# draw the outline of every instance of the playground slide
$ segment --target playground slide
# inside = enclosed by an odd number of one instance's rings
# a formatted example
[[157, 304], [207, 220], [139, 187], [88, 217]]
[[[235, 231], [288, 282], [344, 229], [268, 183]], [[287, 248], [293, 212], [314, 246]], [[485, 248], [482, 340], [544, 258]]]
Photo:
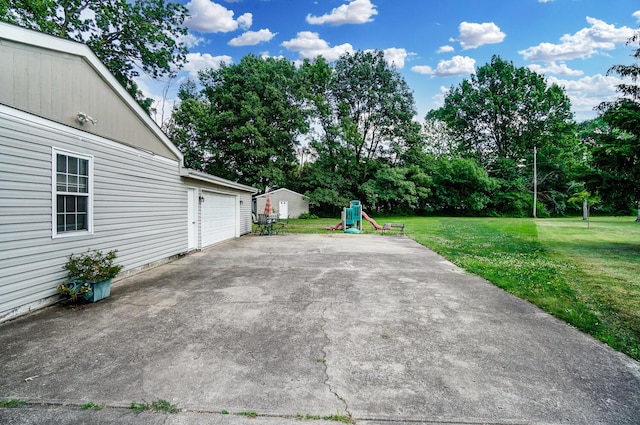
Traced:
[[343, 225], [342, 221], [332, 227], [327, 227], [326, 230], [336, 230], [341, 229]]
[[381, 230], [382, 228], [375, 220], [371, 218], [363, 211], [362, 212], [362, 217], [366, 220], [371, 223], [376, 230]]

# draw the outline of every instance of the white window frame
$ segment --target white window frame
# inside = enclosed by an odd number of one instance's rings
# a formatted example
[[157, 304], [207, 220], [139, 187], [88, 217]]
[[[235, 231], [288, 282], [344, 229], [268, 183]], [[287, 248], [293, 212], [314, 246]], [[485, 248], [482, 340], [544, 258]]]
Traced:
[[[83, 236], [91, 235], [94, 233], [93, 224], [93, 206], [94, 188], [93, 190], [94, 175], [93, 171], [94, 159], [93, 155], [88, 155], [52, 147], [52, 178], [51, 182], [52, 198], [52, 239], [59, 238]], [[83, 159], [88, 161], [88, 175], [87, 216], [87, 230], [82, 230], [63, 232], [57, 232], [57, 197], [59, 193], [57, 190], [57, 154]]]

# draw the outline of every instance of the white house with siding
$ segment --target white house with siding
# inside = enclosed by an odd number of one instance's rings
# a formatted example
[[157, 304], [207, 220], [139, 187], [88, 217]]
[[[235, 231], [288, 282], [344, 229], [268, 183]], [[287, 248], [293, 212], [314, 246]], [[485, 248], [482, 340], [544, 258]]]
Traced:
[[257, 189], [183, 167], [182, 155], [154, 122], [85, 45], [0, 22], [0, 322], [56, 301], [56, 286], [66, 277], [62, 267], [71, 253], [81, 253], [89, 249], [118, 250], [118, 263], [125, 265], [121, 277], [184, 254], [251, 232], [251, 197]]
[[303, 213], [309, 213], [309, 200], [306, 196], [286, 188], [282, 188], [259, 195], [255, 196], [256, 209], [254, 210], [258, 213], [262, 213], [265, 208], [267, 196], [269, 196], [275, 213], [277, 213], [280, 219], [297, 218]]

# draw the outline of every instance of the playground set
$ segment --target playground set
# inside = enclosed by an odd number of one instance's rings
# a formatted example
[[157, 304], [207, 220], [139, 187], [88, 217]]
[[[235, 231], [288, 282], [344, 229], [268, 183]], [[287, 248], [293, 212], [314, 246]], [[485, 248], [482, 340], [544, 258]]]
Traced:
[[327, 230], [336, 230], [341, 229], [346, 233], [358, 234], [362, 232], [362, 218], [371, 223], [376, 230], [384, 230], [383, 226], [381, 226], [373, 219], [366, 214], [362, 209], [360, 201], [354, 200], [350, 202], [350, 207], [344, 207], [341, 216], [341, 221], [333, 227], [328, 227]]

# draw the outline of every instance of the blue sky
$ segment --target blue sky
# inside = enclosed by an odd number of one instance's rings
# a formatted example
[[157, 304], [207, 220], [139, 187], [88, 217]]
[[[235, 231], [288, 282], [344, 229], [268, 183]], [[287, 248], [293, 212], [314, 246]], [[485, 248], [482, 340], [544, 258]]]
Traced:
[[[320, 54], [333, 61], [343, 53], [371, 49], [383, 50], [388, 61], [394, 64], [414, 92], [418, 121], [422, 121], [426, 112], [441, 105], [446, 90], [467, 78], [496, 54], [518, 66], [527, 66], [564, 87], [570, 97], [577, 121], [594, 117], [593, 106], [616, 97], [615, 86], [619, 81], [614, 76], [606, 77], [606, 71], [612, 64], [632, 64], [632, 46], [625, 45], [626, 40], [640, 27], [640, 2], [636, 0], [245, 0], [177, 0], [188, 7], [191, 17], [186, 23], [190, 33], [185, 40], [189, 47], [188, 63], [168, 88], [165, 110], [171, 105], [180, 81], [195, 76], [200, 69], [219, 67], [221, 62], [236, 63], [249, 53], [298, 61]], [[146, 95], [162, 99], [163, 84], [143, 78], [138, 80]]]

